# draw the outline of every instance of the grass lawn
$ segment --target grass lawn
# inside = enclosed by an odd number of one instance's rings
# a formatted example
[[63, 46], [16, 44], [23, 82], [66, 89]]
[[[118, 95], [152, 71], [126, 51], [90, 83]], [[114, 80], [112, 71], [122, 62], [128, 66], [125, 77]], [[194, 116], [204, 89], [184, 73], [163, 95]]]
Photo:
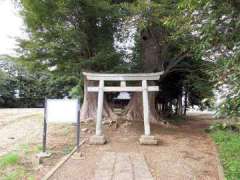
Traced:
[[23, 180], [21, 179], [28, 180], [33, 180], [35, 179], [34, 176], [33, 166], [31, 157], [33, 156], [33, 153], [35, 153], [39, 151], [39, 147], [37, 146], [32, 146], [24, 145], [17, 151], [11, 152], [5, 155], [1, 156], [0, 157], [0, 179], [3, 180]]
[[240, 133], [232, 132], [228, 130], [217, 130], [210, 133], [215, 142], [218, 146], [218, 148], [220, 155], [221, 162], [223, 166], [224, 170], [225, 178], [228, 180], [240, 180]]

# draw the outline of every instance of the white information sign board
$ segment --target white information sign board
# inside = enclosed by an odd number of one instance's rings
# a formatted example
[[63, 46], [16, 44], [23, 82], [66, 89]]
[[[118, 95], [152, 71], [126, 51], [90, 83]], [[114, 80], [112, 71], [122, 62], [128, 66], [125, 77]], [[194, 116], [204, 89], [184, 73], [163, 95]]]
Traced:
[[78, 99], [47, 99], [46, 106], [47, 107], [46, 112], [46, 121], [49, 123], [76, 123], [77, 121], [79, 111], [78, 111], [80, 107], [79, 106]]

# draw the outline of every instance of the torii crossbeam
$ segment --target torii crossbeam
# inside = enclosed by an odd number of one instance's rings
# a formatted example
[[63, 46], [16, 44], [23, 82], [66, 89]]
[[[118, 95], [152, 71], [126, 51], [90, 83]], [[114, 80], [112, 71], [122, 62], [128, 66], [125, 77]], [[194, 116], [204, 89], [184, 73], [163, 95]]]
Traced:
[[[148, 86], [147, 81], [152, 81], [159, 80], [160, 76], [164, 72], [150, 73], [146, 73], [124, 74], [109, 74], [95, 73], [91, 73], [83, 72], [83, 76], [84, 75], [88, 81], [99, 81], [99, 86], [88, 86], [87, 89], [88, 92], [98, 92], [97, 114], [96, 117], [96, 134], [90, 138], [90, 144], [103, 144], [107, 141], [102, 133], [102, 120], [103, 102], [104, 92], [142, 92], [143, 100], [144, 127], [144, 135], [141, 136], [140, 141], [141, 144], [157, 144], [157, 140], [151, 135], [149, 117], [149, 109], [148, 92], [159, 91], [159, 86]], [[104, 86], [104, 81], [120, 81], [120, 86]], [[126, 86], [126, 81], [141, 81], [143, 86]]]

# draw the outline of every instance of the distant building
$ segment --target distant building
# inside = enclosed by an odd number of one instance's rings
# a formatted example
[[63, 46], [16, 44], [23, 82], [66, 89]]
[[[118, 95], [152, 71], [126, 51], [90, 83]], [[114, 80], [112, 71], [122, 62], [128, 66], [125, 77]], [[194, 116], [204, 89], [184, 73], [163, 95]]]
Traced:
[[128, 104], [131, 98], [130, 93], [126, 92], [120, 92], [117, 97], [115, 97], [113, 98], [114, 106], [117, 108], [122, 108]]

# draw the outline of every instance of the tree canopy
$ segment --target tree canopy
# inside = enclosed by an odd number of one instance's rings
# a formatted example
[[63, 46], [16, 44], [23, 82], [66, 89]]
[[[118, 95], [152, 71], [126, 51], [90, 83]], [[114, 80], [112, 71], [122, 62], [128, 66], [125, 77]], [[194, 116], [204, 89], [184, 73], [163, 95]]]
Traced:
[[[164, 70], [165, 74], [161, 78], [158, 83], [161, 89], [156, 98], [157, 103], [161, 104], [160, 112], [183, 114], [189, 106], [197, 105], [202, 108], [213, 107], [214, 97], [214, 90], [225, 90], [221, 103], [218, 107], [219, 113], [229, 116], [239, 116], [240, 110], [240, 65], [239, 61], [240, 53], [240, 37], [239, 33], [240, 19], [240, 3], [236, 0], [200, 0], [119, 0], [16, 0], [27, 28], [28, 39], [19, 39], [18, 57], [16, 61], [24, 64], [32, 78], [26, 80], [36, 88], [25, 93], [32, 97], [34, 92], [41, 98], [47, 97], [79, 96], [83, 91], [83, 79], [81, 72], [85, 70], [99, 72], [135, 72]], [[4, 81], [1, 77], [0, 84]], [[180, 107], [184, 103], [184, 108]]]

